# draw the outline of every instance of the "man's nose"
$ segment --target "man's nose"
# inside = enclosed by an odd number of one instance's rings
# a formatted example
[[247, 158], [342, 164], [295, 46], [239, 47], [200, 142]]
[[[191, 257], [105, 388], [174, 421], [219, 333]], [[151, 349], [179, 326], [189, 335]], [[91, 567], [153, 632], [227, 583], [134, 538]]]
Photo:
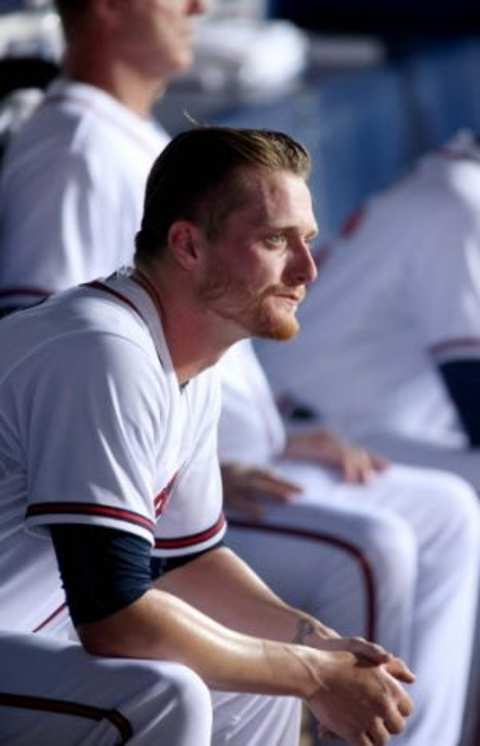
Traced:
[[317, 275], [317, 269], [316, 264], [312, 255], [310, 247], [307, 243], [300, 242], [295, 253], [295, 258], [292, 264], [290, 276], [294, 283], [299, 285], [308, 284], [314, 281]]

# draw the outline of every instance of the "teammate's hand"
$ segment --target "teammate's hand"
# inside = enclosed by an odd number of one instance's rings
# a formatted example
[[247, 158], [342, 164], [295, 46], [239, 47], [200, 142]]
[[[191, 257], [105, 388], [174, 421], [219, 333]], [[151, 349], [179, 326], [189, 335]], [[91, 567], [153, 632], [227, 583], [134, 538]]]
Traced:
[[398, 681], [388, 670], [388, 664], [376, 665], [347, 653], [333, 653], [329, 655], [327, 666], [322, 664], [320, 677], [321, 685], [308, 699], [308, 703], [314, 715], [318, 719], [320, 731], [330, 737], [337, 736], [353, 746], [384, 746], [390, 739], [391, 735], [400, 733], [404, 730], [407, 718], [413, 710], [413, 702]]
[[266, 501], [286, 504], [293, 502], [302, 489], [299, 485], [283, 478], [270, 469], [264, 469], [235, 463], [221, 464], [224, 499], [226, 507], [241, 511], [254, 518], [261, 518], [263, 507]]
[[284, 455], [289, 458], [313, 461], [319, 464], [331, 467], [340, 471], [346, 482], [354, 484], [365, 484], [375, 473], [384, 471], [389, 462], [384, 458], [359, 446], [348, 443], [330, 431], [316, 428], [302, 433], [294, 433], [289, 436]]

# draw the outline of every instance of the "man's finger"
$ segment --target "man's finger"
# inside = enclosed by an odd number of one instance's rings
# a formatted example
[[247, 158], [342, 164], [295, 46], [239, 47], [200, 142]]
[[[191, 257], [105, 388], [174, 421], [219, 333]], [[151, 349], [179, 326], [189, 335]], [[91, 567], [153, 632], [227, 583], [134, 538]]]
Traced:
[[225, 501], [226, 507], [233, 510], [237, 510], [242, 513], [255, 520], [259, 520], [263, 517], [264, 509], [261, 504], [257, 502], [251, 497], [247, 497], [237, 494], [233, 495], [229, 494]]
[[399, 734], [403, 732], [406, 724], [405, 719], [400, 713], [397, 708], [391, 708], [391, 711], [387, 713], [384, 717], [385, 725], [389, 732], [394, 735]]
[[378, 471], [383, 471], [387, 469], [391, 465], [390, 461], [382, 456], [375, 454], [370, 453], [370, 457], [373, 467]]
[[413, 711], [414, 707], [412, 699], [407, 695], [405, 693], [405, 696], [401, 698], [397, 706], [400, 714], [406, 717], [410, 715]]
[[297, 484], [265, 472], [255, 474], [252, 478], [250, 486], [250, 490], [254, 491], [266, 497], [278, 498], [287, 500], [291, 499], [296, 495], [302, 493], [302, 487]]
[[374, 746], [374, 745], [368, 734], [362, 732], [356, 740], [352, 741], [353, 746]]
[[328, 650], [344, 650], [350, 652], [362, 659], [374, 664], [380, 664], [388, 662], [392, 656], [381, 646], [370, 642], [359, 637], [354, 638], [341, 638], [328, 640]]
[[376, 718], [374, 724], [369, 730], [368, 735], [374, 746], [385, 746], [389, 742], [390, 738], [390, 734], [384, 722], [381, 718]]
[[415, 674], [411, 671], [403, 660], [397, 657], [391, 657], [387, 662], [385, 666], [390, 675], [399, 680], [405, 683], [412, 683], [416, 680]]

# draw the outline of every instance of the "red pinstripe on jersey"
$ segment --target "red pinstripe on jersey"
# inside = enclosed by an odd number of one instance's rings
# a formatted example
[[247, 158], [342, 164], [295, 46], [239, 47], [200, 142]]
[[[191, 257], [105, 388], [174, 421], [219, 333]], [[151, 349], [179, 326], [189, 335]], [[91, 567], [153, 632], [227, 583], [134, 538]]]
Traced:
[[225, 525], [225, 516], [222, 512], [214, 525], [204, 531], [186, 536], [161, 539], [162, 538], [155, 538], [155, 549], [178, 549], [191, 547], [209, 540], [222, 530]]
[[56, 516], [63, 515], [96, 516], [113, 519], [134, 524], [146, 529], [153, 533], [155, 526], [154, 522], [142, 515], [132, 511], [112, 506], [100, 505], [93, 503], [69, 502], [51, 502], [47, 503], [37, 503], [29, 506], [26, 513], [26, 517], [42, 516], [47, 515]]
[[141, 313], [132, 301], [121, 293], [117, 291], [105, 284], [100, 281], [96, 280], [84, 284], [83, 286], [103, 291], [113, 296], [127, 305], [131, 308], [144, 320]]
[[170, 480], [167, 484], [161, 491], [154, 499], [155, 514], [157, 518], [165, 509], [173, 487], [176, 478], [178, 473], [177, 471]]

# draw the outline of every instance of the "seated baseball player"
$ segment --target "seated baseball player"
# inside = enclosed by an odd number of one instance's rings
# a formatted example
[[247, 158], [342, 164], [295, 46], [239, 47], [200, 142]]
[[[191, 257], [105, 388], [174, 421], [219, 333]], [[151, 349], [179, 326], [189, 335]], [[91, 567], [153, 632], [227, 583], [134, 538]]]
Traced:
[[414, 170], [384, 193], [370, 200], [349, 224], [344, 233], [324, 249], [317, 283], [301, 311], [302, 334], [281, 352], [266, 342], [257, 349], [276, 394], [299, 397], [309, 410], [342, 435], [372, 447], [388, 457], [408, 463], [438, 467], [461, 474], [480, 490], [480, 360], [480, 149], [473, 133], [461, 132], [443, 148], [422, 158]]
[[[480, 563], [480, 510], [474, 490], [455, 475], [429, 470], [387, 464], [362, 448], [351, 446], [320, 427], [298, 427], [287, 435], [267, 381], [248, 339], [233, 346], [221, 359], [222, 403], [219, 437], [225, 499], [230, 518], [230, 546], [249, 563], [278, 595], [346, 635], [362, 634], [375, 640], [405, 659], [417, 675], [412, 691], [416, 707], [406, 730], [395, 742], [411, 746], [455, 746], [460, 738], [475, 630], [476, 592]], [[456, 656], [444, 654], [454, 647]]]
[[[293, 746], [298, 743], [300, 699], [306, 701], [323, 729], [355, 744], [386, 744], [392, 734], [403, 732], [413, 704], [403, 685], [415, 678], [403, 661], [365, 639], [342, 638], [318, 620], [281, 600], [224, 542], [225, 527], [216, 435], [221, 398], [214, 365], [231, 344], [252, 334], [286, 339], [297, 331], [296, 310], [316, 272], [309, 246], [317, 230], [307, 182], [311, 162], [305, 149], [286, 135], [261, 131], [200, 128], [177, 136], [156, 160], [148, 180], [142, 224], [136, 243], [135, 268], [65, 292], [31, 309], [11, 315], [0, 323], [0, 636], [0, 742], [8, 744], [167, 744], [171, 746]], [[78, 642], [62, 639], [63, 588]]]

